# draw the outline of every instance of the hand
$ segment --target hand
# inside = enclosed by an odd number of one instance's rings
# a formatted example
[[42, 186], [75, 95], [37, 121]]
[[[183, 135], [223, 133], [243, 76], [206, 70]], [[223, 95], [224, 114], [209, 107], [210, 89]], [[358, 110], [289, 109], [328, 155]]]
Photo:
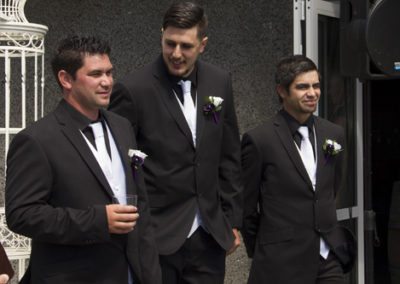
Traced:
[[235, 251], [240, 245], [241, 241], [240, 242], [240, 237], [237, 229], [235, 228], [231, 229], [233, 230], [234, 237], [235, 237], [232, 247], [227, 251], [227, 255], [229, 255]]
[[9, 280], [9, 276], [6, 274], [1, 274], [0, 277], [0, 284], [6, 284], [8, 281]]
[[133, 230], [139, 217], [136, 206], [129, 205], [111, 204], [106, 206], [106, 210], [108, 223], [109, 232], [113, 234], [124, 234], [128, 233]]

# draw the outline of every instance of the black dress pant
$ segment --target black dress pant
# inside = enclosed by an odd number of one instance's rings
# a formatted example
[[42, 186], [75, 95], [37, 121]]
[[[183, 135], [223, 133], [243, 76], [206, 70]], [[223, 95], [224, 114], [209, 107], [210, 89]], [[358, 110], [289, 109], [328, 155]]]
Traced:
[[226, 251], [216, 242], [212, 236], [200, 227], [188, 238], [180, 249], [176, 252], [170, 255], [160, 255], [160, 262], [162, 273], [163, 284], [224, 284], [225, 268], [225, 261]]
[[336, 257], [332, 252], [330, 252], [327, 259], [325, 259], [320, 256], [319, 268], [317, 278], [316, 284], [344, 284], [344, 277], [343, 270], [339, 261]]

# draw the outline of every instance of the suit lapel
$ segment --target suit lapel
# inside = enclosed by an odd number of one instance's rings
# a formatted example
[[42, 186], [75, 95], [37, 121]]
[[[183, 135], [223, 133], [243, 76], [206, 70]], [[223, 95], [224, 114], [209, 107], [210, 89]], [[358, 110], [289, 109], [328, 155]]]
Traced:
[[290, 159], [293, 163], [301, 176], [304, 180], [310, 187], [313, 191], [312, 183], [310, 179], [306, 169], [304, 165], [298, 150], [297, 149], [293, 138], [291, 134], [288, 126], [283, 116], [278, 113], [274, 122], [276, 132], [282, 144], [287, 152]]
[[156, 86], [161, 97], [167, 109], [176, 122], [178, 126], [189, 141], [190, 144], [194, 147], [193, 141], [192, 134], [174, 93], [165, 73], [165, 68], [163, 65], [162, 58], [161, 55], [154, 65], [153, 74], [157, 82]]
[[210, 92], [208, 88], [209, 84], [207, 84], [207, 75], [200, 60], [199, 62], [198, 60], [198, 67], [197, 73], [198, 71], [197, 82], [197, 106], [196, 104], [197, 110], [196, 141], [196, 147], [199, 148], [203, 132], [204, 124], [205, 120], [203, 112], [203, 106], [205, 103], [205, 97], [210, 95], [208, 93]]
[[321, 180], [324, 176], [328, 176], [325, 173], [326, 166], [326, 162], [323, 150], [323, 146], [322, 148], [324, 142], [327, 137], [327, 130], [326, 128], [321, 126], [321, 120], [317, 118], [319, 117], [314, 117], [314, 122], [317, 140], [316, 150], [318, 157], [317, 165], [316, 186], [316, 190], [318, 190]]
[[59, 105], [55, 111], [55, 115], [59, 123], [61, 130], [82, 158], [94, 175], [98, 180], [109, 195], [112, 196], [113, 194], [112, 190], [96, 159], [92, 153], [90, 149], [79, 130], [75, 128], [73, 122], [70, 117], [68, 113]]

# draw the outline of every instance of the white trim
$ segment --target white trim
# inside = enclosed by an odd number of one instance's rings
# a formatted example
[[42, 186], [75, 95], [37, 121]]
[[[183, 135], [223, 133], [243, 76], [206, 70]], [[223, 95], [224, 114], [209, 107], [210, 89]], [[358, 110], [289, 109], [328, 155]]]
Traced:
[[[10, 84], [11, 70], [11, 66], [8, 49], [5, 52], [5, 124], [4, 128], [5, 132], [5, 153], [9, 152], [8, 151], [10, 139], [9, 141], [10, 118], [10, 88], [11, 90]], [[6, 153], [5, 156], [6, 158]]]
[[25, 51], [22, 51], [21, 54], [21, 116], [22, 128], [25, 128], [26, 126], [26, 76], [27, 78], [26, 71], [26, 55]]
[[[40, 80], [41, 94], [41, 112], [40, 114], [42, 118], [44, 115], [44, 99], [45, 93], [44, 95], [45, 79], [45, 49], [43, 44], [43, 53], [43, 54], [41, 57], [41, 72], [42, 72]], [[43, 38], [43, 43], [44, 43], [45, 40]]]
[[0, 134], [16, 134], [24, 128], [12, 128], [8, 127], [10, 128], [5, 129], [7, 128], [0, 128]]
[[35, 53], [34, 60], [34, 119], [35, 121], [38, 120], [38, 55], [39, 54]]
[[[14, 35], [19, 33], [20, 32], [27, 33], [31, 33], [38, 36], [43, 36], [47, 33], [48, 29], [48, 27], [44, 25], [32, 23], [11, 22], [2, 22], [0, 23], [1, 31], [6, 33], [11, 31]], [[5, 36], [2, 33], [1, 36]]]
[[304, 9], [304, 0], [293, 0], [293, 54], [303, 54], [302, 38], [301, 23], [302, 20], [305, 20]]
[[340, 6], [339, 2], [329, 2], [321, 0], [307, 0], [305, 9], [306, 11], [306, 56], [313, 60], [318, 67], [318, 16], [323, 15], [336, 18], [340, 18]]
[[356, 85], [356, 117], [355, 121], [356, 129], [356, 175], [357, 197], [357, 203], [358, 209], [360, 213], [358, 217], [357, 228], [357, 258], [358, 262], [357, 267], [358, 279], [357, 284], [365, 284], [365, 263], [364, 240], [364, 174], [363, 169], [364, 171], [363, 130], [363, 93], [361, 81], [357, 80]]
[[315, 2], [307, 1], [306, 10], [306, 41], [306, 53], [305, 55], [315, 62], [315, 63], [318, 67], [318, 17], [316, 5], [317, 5]]

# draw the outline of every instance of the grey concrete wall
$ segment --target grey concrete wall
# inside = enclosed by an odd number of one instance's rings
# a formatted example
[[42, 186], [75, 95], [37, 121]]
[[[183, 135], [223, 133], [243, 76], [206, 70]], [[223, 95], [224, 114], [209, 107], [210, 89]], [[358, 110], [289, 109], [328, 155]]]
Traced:
[[[210, 22], [208, 47], [202, 58], [230, 71], [232, 75], [236, 107], [241, 134], [255, 126], [275, 113], [279, 105], [274, 89], [273, 77], [275, 64], [279, 58], [292, 53], [293, 31], [292, 1], [270, 0], [204, 0], [198, 1], [205, 9]], [[58, 40], [71, 33], [97, 34], [109, 40], [112, 45], [112, 60], [116, 70], [115, 77], [116, 81], [129, 71], [151, 62], [160, 52], [160, 31], [163, 14], [172, 1], [168, 0], [113, 0], [70, 0], [66, 1], [42, 0], [28, 0], [24, 10], [29, 22], [47, 25], [49, 29], [46, 39], [46, 73], [45, 102], [46, 112], [51, 111], [60, 99], [59, 90], [51, 74], [49, 60]], [[226, 283], [245, 283], [250, 263], [242, 248], [227, 259], [227, 270]], [[0, 164], [0, 173], [4, 170]], [[0, 185], [4, 182], [0, 178]]]
[[[241, 132], [249, 129], [271, 115], [278, 107], [278, 102], [273, 89], [273, 78], [274, 66], [279, 57], [292, 53], [292, 2], [275, 0], [238, 0], [234, 1], [218, 0], [197, 1], [203, 5], [208, 15], [210, 24], [209, 33], [209, 42], [203, 59], [223, 67], [232, 73], [238, 116]], [[52, 110], [59, 98], [58, 89], [50, 72], [49, 60], [58, 40], [71, 33], [97, 34], [109, 40], [112, 45], [112, 59], [116, 69], [116, 80], [130, 71], [152, 61], [160, 52], [160, 31], [163, 14], [172, 1], [168, 0], [120, 0], [116, 1], [98, 0], [73, 0], [65, 1], [43, 0], [28, 0], [24, 10], [29, 21], [46, 25], [50, 28], [46, 38], [47, 73], [46, 78], [46, 110]]]

